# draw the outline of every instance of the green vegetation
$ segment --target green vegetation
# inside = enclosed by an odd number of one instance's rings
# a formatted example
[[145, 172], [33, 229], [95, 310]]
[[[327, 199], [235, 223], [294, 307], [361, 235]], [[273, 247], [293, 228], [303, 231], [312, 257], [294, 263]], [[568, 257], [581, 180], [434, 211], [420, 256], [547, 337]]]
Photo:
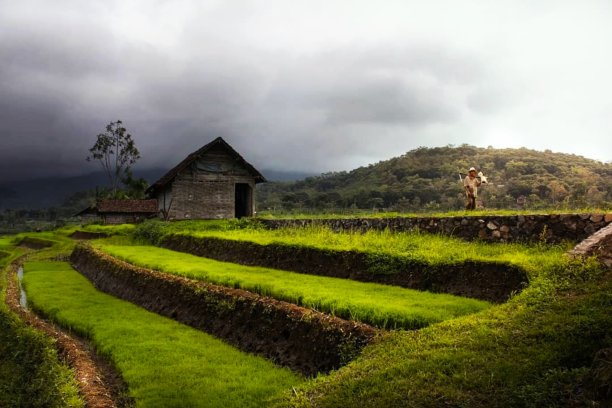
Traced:
[[463, 188], [459, 180], [459, 172], [466, 173], [471, 166], [476, 166], [489, 177], [489, 183], [479, 193], [487, 208], [509, 209], [516, 208], [517, 198], [522, 195], [527, 198], [525, 207], [529, 209], [580, 208], [589, 207], [610, 208], [612, 204], [612, 164], [599, 162], [575, 155], [536, 151], [523, 148], [509, 149], [479, 148], [467, 145], [457, 147], [419, 148], [397, 157], [347, 172], [329, 173], [299, 181], [266, 183], [257, 189], [258, 213], [263, 214], [338, 212], [366, 210], [373, 211], [426, 212], [462, 209], [465, 205]]
[[462, 217], [470, 216], [475, 217], [500, 216], [533, 215], [568, 214], [569, 213], [607, 213], [611, 212], [611, 208], [606, 208], [584, 207], [580, 208], [574, 208], [517, 210], [519, 209], [478, 209], [469, 211], [463, 210], [441, 212], [441, 211], [402, 212], [394, 211], [341, 209], [336, 212], [332, 211], [327, 211], [301, 212], [297, 211], [283, 212], [261, 212], [255, 220], [259, 219], [263, 220], [270, 219], [312, 219], [316, 220], [333, 219], [339, 218], [343, 219], [362, 218], [429, 218]]
[[[70, 370], [59, 362], [57, 354], [51, 340], [41, 333], [28, 327], [13, 313], [9, 310], [5, 303], [7, 280], [7, 266], [25, 251], [21, 249], [14, 249], [6, 257], [0, 257], [0, 407], [83, 407], [84, 403], [79, 397], [76, 383]], [[14, 238], [10, 237], [0, 237], [0, 247], [7, 249]]]
[[84, 231], [99, 233], [103, 233], [111, 235], [128, 235], [134, 232], [136, 225], [134, 224], [103, 225], [100, 224], [89, 224], [77, 229]]
[[8, 249], [12, 248], [12, 247], [15, 242], [15, 237], [11, 236], [0, 236], [0, 248], [3, 249]]
[[606, 272], [593, 262], [581, 263], [561, 256], [554, 265], [545, 265], [529, 287], [505, 304], [493, 307], [483, 312], [434, 325], [416, 332], [392, 332], [381, 342], [366, 349], [362, 356], [338, 371], [310, 382], [287, 398], [284, 405], [294, 407], [345, 407], [349, 406], [372, 407], [514, 407], [607, 406], [610, 402], [610, 363], [602, 359], [594, 369], [590, 369], [596, 351], [612, 346], [612, 272]]
[[174, 223], [151, 222], [138, 227], [135, 236], [153, 243], [159, 242], [166, 234], [181, 234], [199, 237], [211, 237], [254, 242], [263, 245], [275, 244], [310, 247], [338, 251], [359, 251], [372, 254], [374, 263], [380, 263], [382, 254], [409, 261], [417, 261], [430, 264], [449, 265], [469, 261], [501, 262], [518, 266], [536, 273], [543, 263], [555, 262], [569, 247], [565, 246], [554, 246], [511, 244], [492, 244], [481, 242], [469, 242], [448, 236], [414, 232], [393, 233], [388, 231], [369, 231], [365, 233], [347, 231], [343, 232], [335, 232], [324, 226], [313, 226], [301, 228], [286, 228], [270, 230], [252, 224], [247, 227], [236, 228], [233, 224], [220, 225], [217, 221], [209, 225], [207, 221], [183, 221]]
[[206, 334], [97, 291], [87, 279], [62, 262], [30, 262], [25, 265], [24, 283], [27, 289], [29, 302], [36, 308], [63, 326], [68, 327], [92, 340], [99, 352], [109, 357], [121, 372], [138, 407], [159, 407], [236, 407], [263, 406], [269, 403], [270, 397], [301, 382], [301, 378], [287, 369], [277, 367], [265, 359], [243, 353]]
[[[530, 286], [503, 305], [494, 305], [479, 312], [433, 324], [418, 331], [393, 331], [365, 349], [362, 355], [340, 370], [307, 382], [285, 371], [286, 379], [272, 384], [260, 399], [245, 398], [257, 405], [275, 404], [286, 407], [344, 407], [348, 406], [429, 407], [447, 406], [468, 407], [609, 406], [610, 402], [610, 362], [596, 353], [612, 348], [612, 272], [603, 269], [592, 261], [575, 261], [565, 257], [563, 246], [468, 243], [447, 237], [413, 234], [369, 233], [365, 234], [337, 233], [318, 227], [296, 230], [264, 231], [253, 221], [191, 221], [171, 223], [151, 222], [135, 228], [134, 236], [153, 241], [174, 233], [314, 247], [330, 250], [359, 250], [381, 257], [403, 257], [441, 265], [470, 260], [492, 260], [514, 264], [526, 270], [530, 278]], [[191, 373], [193, 364], [212, 377], [204, 376], [205, 392], [244, 396], [247, 392], [235, 377], [227, 389], [218, 385], [227, 383], [214, 377], [233, 370], [210, 371], [210, 363], [191, 363], [209, 349], [218, 359], [235, 352], [231, 347], [220, 351], [212, 346], [193, 346], [197, 341], [174, 330], [160, 330], [163, 340], [157, 340], [148, 328], [157, 326], [159, 319], [182, 330], [183, 326], [97, 292], [65, 263], [30, 263], [25, 276], [29, 300], [46, 313], [92, 339], [102, 353], [115, 361], [118, 355], [125, 358], [121, 371], [138, 378], [127, 384], [150, 396], [158, 392], [158, 386], [181, 390], [173, 394], [178, 406], [190, 405], [191, 386], [169, 385], [162, 372], [167, 362], [158, 348], [169, 344], [174, 357], [171, 361]], [[143, 265], [201, 279], [219, 279], [231, 286], [243, 285], [241, 280], [264, 276], [279, 285], [286, 285], [269, 272], [280, 272], [279, 278], [291, 276], [297, 287], [327, 289], [328, 283], [297, 282], [293, 277], [309, 276], [278, 271], [246, 272], [249, 268], [219, 263], [188, 255], [146, 246], [134, 246], [129, 234], [98, 241], [94, 244], [120, 257], [143, 258]], [[1, 327], [0, 346], [11, 352], [0, 351], [0, 407], [6, 382], [2, 372], [16, 347], [16, 334]], [[70, 232], [64, 229], [56, 235], [54, 248], [39, 251], [37, 257], [53, 257], [70, 249], [74, 242], [65, 236]], [[9, 261], [16, 238], [0, 238], [0, 250], [11, 253], [8, 258], [0, 258], [0, 264]], [[328, 295], [339, 299], [354, 297], [349, 289], [341, 289], [341, 294]], [[130, 313], [133, 308], [155, 320], [155, 324]], [[394, 302], [386, 299], [377, 301], [375, 312]], [[265, 400], [278, 391], [286, 392], [283, 400]], [[265, 282], [249, 290], [268, 291], [274, 289]], [[268, 375], [277, 368], [269, 366], [260, 370]], [[134, 363], [134, 356], [153, 362]], [[148, 377], [143, 373], [152, 367], [157, 371]], [[174, 343], [189, 338], [185, 347]], [[233, 405], [228, 403], [213, 399], [216, 404]], [[126, 316], [129, 325], [116, 316]], [[230, 268], [236, 268], [244, 274], [240, 276]], [[183, 381], [182, 376], [173, 375], [174, 380]], [[292, 295], [296, 303], [305, 301]], [[192, 262], [189, 258], [196, 258], [201, 265]], [[55, 393], [62, 386], [52, 386]], [[0, 325], [4, 316], [0, 309]]]
[[265, 268], [243, 266], [227, 263], [151, 246], [134, 246], [99, 244], [102, 250], [118, 258], [133, 264], [229, 287], [240, 288], [342, 317], [360, 321], [381, 327], [414, 329], [459, 316], [477, 312], [490, 306], [488, 302], [444, 294], [436, 294], [380, 284], [358, 282], [344, 279], [302, 274]]

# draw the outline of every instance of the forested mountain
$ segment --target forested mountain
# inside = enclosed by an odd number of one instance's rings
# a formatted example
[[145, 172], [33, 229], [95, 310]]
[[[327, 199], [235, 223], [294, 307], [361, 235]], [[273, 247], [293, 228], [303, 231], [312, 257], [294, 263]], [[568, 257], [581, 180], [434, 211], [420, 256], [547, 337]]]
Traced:
[[347, 172], [328, 173], [294, 182], [268, 183], [258, 188], [258, 210], [312, 210], [352, 208], [361, 209], [383, 209], [392, 211], [444, 210], [461, 209], [464, 204], [464, 195], [459, 173], [466, 173], [472, 165], [488, 176], [489, 183], [479, 190], [479, 198], [487, 208], [517, 208], [517, 198], [524, 208], [533, 209], [552, 207], [580, 208], [587, 207], [609, 207], [612, 202], [612, 164], [600, 162], [571, 154], [554, 153], [548, 150], [543, 152], [523, 148], [517, 149], [480, 148], [468, 145], [458, 147], [418, 148], [398, 157]]

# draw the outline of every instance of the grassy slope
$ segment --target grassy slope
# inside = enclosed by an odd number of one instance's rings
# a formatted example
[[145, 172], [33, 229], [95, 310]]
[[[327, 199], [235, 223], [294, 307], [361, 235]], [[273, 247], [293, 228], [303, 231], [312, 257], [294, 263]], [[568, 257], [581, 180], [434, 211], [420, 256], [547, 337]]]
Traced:
[[[184, 233], [196, 235], [249, 240], [262, 243], [280, 242], [291, 245], [310, 245], [322, 248], [353, 249], [422, 259], [434, 263], [458, 262], [468, 259], [493, 259], [518, 265], [529, 271], [531, 286], [507, 304], [493, 307], [481, 313], [437, 324], [416, 332], [398, 332], [390, 334], [384, 341], [365, 350], [364, 355], [343, 369], [307, 384], [295, 394], [288, 396], [284, 405], [337, 407], [352, 406], [408, 406], [419, 407], [460, 406], [464, 407], [551, 406], [606, 406], [591, 402], [590, 384], [594, 382], [589, 366], [595, 353], [600, 349], [612, 346], [612, 287], [610, 273], [605, 274], [594, 265], [582, 266], [566, 259], [563, 247], [467, 243], [445, 237], [422, 236], [411, 234], [370, 233], [366, 234], [336, 234], [324, 229], [268, 231], [253, 229], [237, 230], [231, 226], [209, 226], [204, 222], [178, 222], [162, 228], [161, 233]], [[606, 384], [605, 375], [611, 375], [609, 367], [600, 371], [599, 384]]]
[[77, 229], [90, 232], [100, 233], [104, 233], [112, 235], [127, 235], [133, 232], [136, 227], [134, 224], [128, 224], [108, 225], [92, 224], [88, 224], [81, 228], [77, 228]]
[[230, 263], [217, 261], [152, 246], [134, 246], [99, 244], [103, 251], [133, 264], [231, 287], [238, 287], [340, 316], [384, 327], [418, 328], [462, 315], [477, 312], [490, 306], [488, 302], [444, 294], [436, 294], [380, 284], [358, 282], [344, 279], [302, 274], [265, 268], [242, 266]]
[[5, 267], [25, 251], [11, 247], [14, 237], [0, 237], [0, 247], [11, 254], [6, 257], [0, 258], [0, 407], [24, 407], [28, 406], [49, 407], [82, 407], [83, 403], [78, 394], [77, 386], [69, 369], [65, 366], [59, 363], [57, 354], [50, 339], [38, 332], [26, 326], [7, 307], [5, 303], [7, 277]]
[[264, 219], [325, 219], [366, 218], [391, 218], [395, 217], [408, 218], [449, 217], [482, 216], [503, 216], [526, 215], [543, 215], [556, 214], [579, 213], [609, 213], [612, 209], [607, 207], [597, 208], [590, 208], [587, 207], [578, 209], [558, 209], [552, 208], [548, 209], [534, 210], [494, 209], [475, 210], [468, 212], [464, 210], [437, 212], [428, 211], [420, 212], [397, 212], [383, 211], [361, 210], [353, 210], [347, 209], [343, 212], [337, 213], [320, 210], [310, 213], [300, 213], [298, 209], [286, 214], [272, 214], [266, 213], [257, 217]]
[[265, 405], [270, 396], [299, 383], [301, 379], [287, 369], [279, 368], [262, 358], [243, 353], [206, 334], [146, 311], [129, 303], [99, 292], [82, 276], [65, 263], [55, 262], [31, 262], [26, 264], [24, 280], [30, 303], [64, 326], [70, 327], [92, 339], [100, 352], [110, 357], [122, 373], [138, 406], [183, 407], [187, 406], [232, 407], [260, 406]]
[[237, 240], [249, 241], [264, 245], [275, 243], [279, 244], [310, 247], [333, 250], [352, 250], [375, 254], [386, 254], [426, 262], [432, 264], [450, 264], [468, 261], [495, 261], [513, 264], [533, 271], [535, 266], [561, 256], [569, 247], [544, 247], [540, 245], [505, 244], [493, 244], [481, 242], [469, 242], [453, 237], [414, 232], [393, 233], [388, 231], [369, 231], [365, 233], [353, 232], [335, 232], [328, 228], [320, 226], [314, 226], [302, 228], [286, 228], [271, 230], [256, 227], [237, 229], [229, 225], [224, 229], [216, 223], [210, 224], [205, 221], [188, 221], [165, 224], [161, 223], [153, 224], [151, 238], [155, 240], [166, 234], [182, 234], [200, 237], [212, 237]]
[[554, 265], [548, 265], [526, 290], [505, 304], [491, 308], [484, 312], [431, 326], [417, 332], [394, 332], [386, 340], [367, 349], [363, 355], [345, 368], [308, 384], [286, 400], [284, 405], [295, 407], [317, 406], [324, 407], [368, 406], [403, 407], [542, 407], [567, 406], [574, 402], [578, 406], [605, 406], [592, 403], [588, 387], [589, 367], [596, 351], [612, 345], [612, 276], [593, 265], [585, 266], [561, 259]]

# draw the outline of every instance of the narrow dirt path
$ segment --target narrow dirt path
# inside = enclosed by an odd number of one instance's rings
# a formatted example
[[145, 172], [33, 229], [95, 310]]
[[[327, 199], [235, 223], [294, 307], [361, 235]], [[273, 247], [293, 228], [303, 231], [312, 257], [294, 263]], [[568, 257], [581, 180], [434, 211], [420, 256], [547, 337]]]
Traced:
[[23, 319], [28, 325], [45, 333], [55, 339], [59, 354], [73, 368], [80, 392], [88, 408], [104, 408], [127, 407], [134, 405], [127, 395], [125, 384], [114, 368], [106, 361], [97, 355], [90, 344], [84, 340], [65, 332], [55, 325], [44, 320], [29, 310], [24, 308], [20, 304], [20, 292], [16, 274], [20, 264], [16, 262], [9, 266], [6, 302], [9, 308]]

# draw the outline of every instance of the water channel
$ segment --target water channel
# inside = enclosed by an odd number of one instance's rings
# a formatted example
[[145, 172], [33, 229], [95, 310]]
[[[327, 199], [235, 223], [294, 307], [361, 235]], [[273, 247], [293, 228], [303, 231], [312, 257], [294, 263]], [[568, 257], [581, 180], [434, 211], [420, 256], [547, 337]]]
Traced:
[[27, 296], [24, 290], [22, 285], [23, 275], [23, 267], [19, 267], [17, 273], [19, 285], [20, 295], [20, 304], [23, 308], [27, 308]]

